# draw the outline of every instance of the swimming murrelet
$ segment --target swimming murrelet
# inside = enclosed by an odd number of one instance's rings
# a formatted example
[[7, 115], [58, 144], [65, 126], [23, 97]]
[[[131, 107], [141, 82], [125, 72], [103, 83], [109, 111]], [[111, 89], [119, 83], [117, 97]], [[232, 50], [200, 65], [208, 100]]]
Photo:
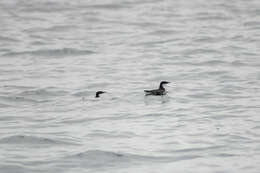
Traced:
[[101, 96], [99, 95], [107, 92], [104, 91], [98, 91], [97, 90], [96, 95], [95, 97], [98, 98]]
[[171, 83], [167, 81], [161, 81], [161, 82], [158, 89], [150, 90], [144, 90], [144, 91], [146, 94], [146, 96], [149, 95], [161, 96], [166, 94], [166, 91], [164, 87], [162, 86], [165, 84]]

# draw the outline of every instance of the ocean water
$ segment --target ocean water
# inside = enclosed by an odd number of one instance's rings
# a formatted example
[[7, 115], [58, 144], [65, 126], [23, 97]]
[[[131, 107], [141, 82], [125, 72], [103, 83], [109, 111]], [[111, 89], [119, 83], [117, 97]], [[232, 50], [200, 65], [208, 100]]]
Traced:
[[[149, 0], [71, 0], [0, 0], [0, 160], [0, 173], [55, 173], [59, 172], [68, 173], [90, 172], [127, 173], [185, 173], [203, 172], [216, 173], [260, 173], [260, 0], [221, 0], [217, 1], [199, 0], [165, 0], [161, 1]], [[166, 96], [160, 97], [153, 96], [145, 97], [143, 90], [156, 88], [163, 79], [171, 82], [166, 88], [168, 92]], [[94, 98], [96, 90], [108, 91], [98, 99]]]

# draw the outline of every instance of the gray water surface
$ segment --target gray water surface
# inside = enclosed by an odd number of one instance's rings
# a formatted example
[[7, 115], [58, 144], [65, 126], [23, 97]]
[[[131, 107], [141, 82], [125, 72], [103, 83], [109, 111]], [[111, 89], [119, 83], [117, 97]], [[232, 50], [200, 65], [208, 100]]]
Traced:
[[[221, 0], [217, 1], [197, 0], [166, 0], [162, 1], [148, 0], [129, 0], [125, 1], [115, 0], [79, 0], [75, 1], [63, 0], [0, 0], [0, 153], [0, 173], [7, 173], [63, 172], [70, 173], [89, 172], [166, 173], [179, 172], [240, 173], [250, 172], [259, 173], [260, 167], [260, 29], [260, 0]], [[172, 81], [167, 87], [168, 95], [161, 97], [145, 97], [143, 90], [157, 88], [161, 80]], [[99, 99], [94, 98], [96, 90], [104, 90], [108, 92]]]

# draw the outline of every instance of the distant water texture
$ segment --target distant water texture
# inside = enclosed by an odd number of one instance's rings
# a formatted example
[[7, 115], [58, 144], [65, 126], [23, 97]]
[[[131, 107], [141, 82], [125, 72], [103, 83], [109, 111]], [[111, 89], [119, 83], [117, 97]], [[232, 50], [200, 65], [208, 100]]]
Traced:
[[[214, 173], [260, 173], [260, 0], [219, 0], [215, 1], [201, 0], [94, 0], [0, 0], [0, 173], [101, 173]], [[161, 80], [171, 81], [166, 87], [167, 96], [144, 96], [144, 90], [157, 88]], [[108, 91], [98, 99], [94, 98], [97, 90]]]

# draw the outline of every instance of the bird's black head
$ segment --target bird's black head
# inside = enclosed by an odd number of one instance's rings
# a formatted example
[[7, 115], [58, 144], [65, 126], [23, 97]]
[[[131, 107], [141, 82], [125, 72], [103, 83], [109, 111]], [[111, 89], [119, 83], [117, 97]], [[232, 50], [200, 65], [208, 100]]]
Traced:
[[165, 81], [161, 81], [160, 85], [162, 85], [170, 83], [171, 82]]
[[107, 92], [104, 91], [97, 91], [96, 94], [95, 98], [96, 97], [97, 98], [101, 96], [99, 95]]
[[162, 89], [164, 89], [163, 85], [166, 84], [171, 83], [167, 81], [161, 81], [159, 88]]

